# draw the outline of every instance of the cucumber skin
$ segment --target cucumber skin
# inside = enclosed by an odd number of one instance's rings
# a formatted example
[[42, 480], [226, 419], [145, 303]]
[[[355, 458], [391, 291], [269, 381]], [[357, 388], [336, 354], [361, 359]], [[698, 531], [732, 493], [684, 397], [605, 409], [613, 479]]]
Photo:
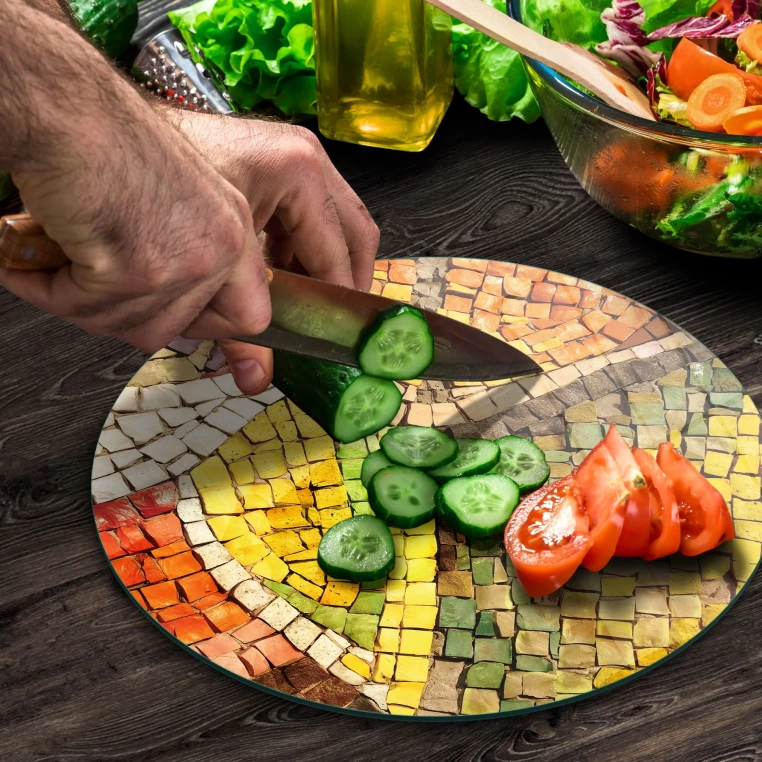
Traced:
[[[348, 443], [335, 436], [336, 417], [342, 396], [356, 379], [364, 375], [360, 369], [275, 350], [273, 384], [308, 415], [314, 419], [337, 441]], [[377, 430], [385, 427], [391, 421], [386, 421]]]
[[[501, 454], [498, 462], [490, 473], [506, 476], [514, 481], [519, 487], [521, 494], [525, 495], [538, 489], [546, 484], [550, 476], [550, 468], [545, 457], [543, 452], [529, 439], [515, 435], [507, 435], [494, 440], [498, 446]], [[544, 478], [539, 483], [535, 482], [523, 486], [512, 477], [508, 476], [500, 471], [496, 471], [502, 459], [502, 447], [500, 443], [506, 440], [511, 440], [513, 439], [521, 439], [530, 444], [542, 454], [546, 472]]]
[[[449, 464], [456, 460], [458, 452], [457, 443], [452, 456], [434, 466], [430, 466], [422, 467], [417, 465], [413, 465], [395, 460], [390, 456], [384, 445], [384, 438], [393, 431], [401, 431], [407, 428], [432, 428], [434, 427], [411, 426], [399, 426], [395, 427], [381, 437], [380, 442], [381, 450], [387, 459], [394, 465], [417, 469], [422, 471], [428, 475], [428, 471], [437, 469]], [[454, 438], [450, 437], [454, 444], [456, 441]], [[391, 437], [390, 441], [395, 438]]]
[[[399, 304], [379, 313], [373, 323], [364, 330], [357, 348], [358, 363], [360, 356], [366, 347], [371, 338], [375, 335], [382, 326], [385, 321], [403, 314], [413, 314], [419, 317], [428, 326], [425, 316], [420, 310], [405, 304]], [[432, 338], [432, 360], [428, 363], [426, 367], [419, 371], [419, 375], [425, 371], [433, 361], [433, 335]], [[398, 380], [402, 381], [410, 379], [400, 379], [389, 377], [390, 380]]]
[[[447, 464], [426, 472], [441, 486], [454, 479], [486, 474], [490, 472], [500, 462], [501, 452], [498, 446], [497, 458], [485, 465], [474, 467], [474, 469], [456, 476], [440, 476], [433, 472], [452, 464]], [[483, 440], [486, 441], [495, 441], [493, 440]]]
[[129, 47], [131, 39], [137, 28], [138, 20], [138, 0], [69, 0], [71, 11], [82, 29], [98, 47], [102, 49], [110, 58], [115, 59], [122, 55]]
[[[322, 571], [328, 575], [337, 579], [346, 579], [352, 582], [359, 582], [374, 581], [380, 578], [385, 579], [388, 574], [393, 570], [396, 562], [393, 540], [391, 533], [389, 531], [389, 537], [391, 540], [391, 556], [390, 560], [381, 570], [369, 572], [354, 571], [347, 574], [346, 570], [340, 569], [329, 562], [321, 555], [320, 546], [318, 548], [317, 562]], [[325, 536], [331, 531], [328, 529]], [[338, 526], [341, 522], [333, 526]]]
[[[375, 474], [367, 487], [368, 495], [368, 500], [376, 516], [383, 521], [389, 526], [397, 528], [406, 529], [414, 528], [422, 525], [434, 518], [436, 511], [436, 497], [440, 491], [436, 492], [434, 503], [430, 511], [426, 511], [422, 520], [411, 517], [392, 517], [381, 504], [376, 493], [374, 484]], [[393, 463], [393, 468], [397, 465]], [[422, 470], [422, 474], [427, 475]]]

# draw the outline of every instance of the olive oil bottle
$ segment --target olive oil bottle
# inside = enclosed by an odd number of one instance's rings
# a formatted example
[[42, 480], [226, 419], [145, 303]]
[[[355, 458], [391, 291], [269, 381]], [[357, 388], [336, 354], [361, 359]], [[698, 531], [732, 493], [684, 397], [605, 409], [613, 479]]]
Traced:
[[422, 0], [313, 0], [316, 49], [319, 130], [325, 137], [342, 141], [406, 151], [421, 151], [430, 143], [448, 107], [453, 95], [453, 73], [450, 17]]

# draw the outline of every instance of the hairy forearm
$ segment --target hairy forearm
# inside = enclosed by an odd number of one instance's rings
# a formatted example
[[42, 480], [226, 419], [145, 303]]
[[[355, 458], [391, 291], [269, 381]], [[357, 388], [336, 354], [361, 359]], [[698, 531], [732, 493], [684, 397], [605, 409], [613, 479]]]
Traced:
[[26, 0], [27, 5], [33, 8], [46, 13], [56, 19], [63, 22], [68, 23], [74, 26], [76, 22], [68, 4], [65, 0]]

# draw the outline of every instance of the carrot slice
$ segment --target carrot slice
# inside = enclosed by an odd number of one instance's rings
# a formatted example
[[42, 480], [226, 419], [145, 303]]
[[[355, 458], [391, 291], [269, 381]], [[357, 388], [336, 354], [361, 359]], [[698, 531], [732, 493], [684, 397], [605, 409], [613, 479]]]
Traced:
[[718, 0], [707, 10], [706, 16], [710, 16], [714, 13], [719, 13], [724, 15], [732, 21], [733, 17], [732, 0]]
[[750, 58], [757, 61], [762, 61], [762, 23], [754, 23], [745, 29], [738, 38], [737, 42], [738, 48]]
[[736, 73], [722, 73], [710, 76], [695, 89], [688, 100], [687, 109], [688, 119], [695, 128], [712, 132], [721, 132], [723, 128], [723, 122], [732, 113], [743, 107], [746, 101], [746, 89], [742, 78]]
[[762, 135], [762, 105], [755, 105], [739, 109], [727, 116], [723, 123], [723, 127], [728, 134], [750, 136]]

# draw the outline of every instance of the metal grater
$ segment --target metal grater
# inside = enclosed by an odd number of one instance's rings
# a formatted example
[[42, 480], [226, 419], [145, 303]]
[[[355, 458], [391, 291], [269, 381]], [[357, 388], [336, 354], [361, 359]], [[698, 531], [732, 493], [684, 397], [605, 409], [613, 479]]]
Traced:
[[[190, 110], [204, 111], [230, 115], [236, 113], [230, 96], [208, 68], [195, 61], [178, 31], [173, 28], [158, 34], [149, 41], [136, 58], [132, 71], [135, 78], [147, 89]], [[198, 58], [202, 58], [200, 50], [196, 47], [195, 52]]]

